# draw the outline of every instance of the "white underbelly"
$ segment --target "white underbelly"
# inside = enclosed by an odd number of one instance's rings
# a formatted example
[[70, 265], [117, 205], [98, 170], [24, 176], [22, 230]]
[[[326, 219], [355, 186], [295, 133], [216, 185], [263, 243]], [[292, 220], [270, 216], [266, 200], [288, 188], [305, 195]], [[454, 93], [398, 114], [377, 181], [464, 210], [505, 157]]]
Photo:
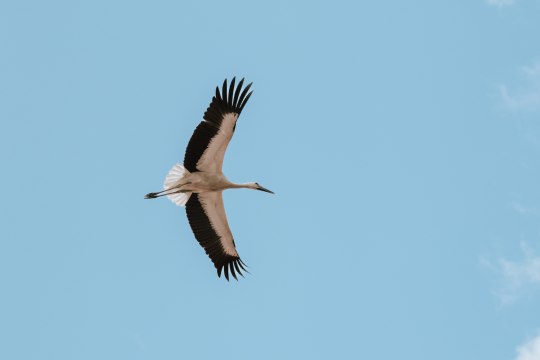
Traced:
[[196, 173], [191, 173], [184, 179], [188, 182], [186, 185], [182, 186], [182, 190], [190, 191], [198, 193], [213, 191], [219, 191], [224, 190], [227, 186], [228, 182], [223, 174], [216, 174], [200, 172], [194, 172]]

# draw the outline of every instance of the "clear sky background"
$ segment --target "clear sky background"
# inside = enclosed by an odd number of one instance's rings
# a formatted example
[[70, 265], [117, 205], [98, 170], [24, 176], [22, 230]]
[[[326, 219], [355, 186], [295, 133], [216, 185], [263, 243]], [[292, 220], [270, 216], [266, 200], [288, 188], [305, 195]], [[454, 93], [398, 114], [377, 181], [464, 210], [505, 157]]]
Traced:
[[[23, 1], [0, 2], [0, 158], [2, 163], [0, 214], [0, 359], [82, 359], [343, 359], [540, 360], [540, 0], [395, 1], [147, 1]], [[225, 160], [224, 172], [233, 182], [258, 181], [277, 195], [236, 189], [225, 193], [226, 210], [239, 252], [252, 273], [238, 282], [221, 280], [193, 236], [183, 210], [166, 199], [144, 201], [145, 193], [159, 190], [168, 170], [183, 159], [185, 147], [218, 85], [235, 75], [254, 82], [254, 93], [243, 112]]]

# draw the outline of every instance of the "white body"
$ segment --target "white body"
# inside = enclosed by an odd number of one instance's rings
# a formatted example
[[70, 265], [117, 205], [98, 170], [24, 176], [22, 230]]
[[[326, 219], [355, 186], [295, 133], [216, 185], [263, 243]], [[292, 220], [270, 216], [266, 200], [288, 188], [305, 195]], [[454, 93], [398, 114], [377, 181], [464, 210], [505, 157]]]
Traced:
[[200, 172], [190, 173], [180, 164], [175, 164], [166, 177], [164, 183], [164, 191], [171, 200], [176, 204], [180, 206], [184, 206], [193, 192], [201, 194], [209, 192], [220, 192], [226, 189], [235, 188], [245, 188], [258, 189], [257, 183], [236, 184], [229, 181], [222, 172]]
[[202, 193], [210, 191], [221, 191], [235, 186], [228, 180], [223, 173], [219, 172], [213, 173], [199, 172], [194, 173], [188, 173], [182, 178], [181, 182], [188, 182], [188, 184], [178, 187], [183, 190], [188, 190], [193, 192]]

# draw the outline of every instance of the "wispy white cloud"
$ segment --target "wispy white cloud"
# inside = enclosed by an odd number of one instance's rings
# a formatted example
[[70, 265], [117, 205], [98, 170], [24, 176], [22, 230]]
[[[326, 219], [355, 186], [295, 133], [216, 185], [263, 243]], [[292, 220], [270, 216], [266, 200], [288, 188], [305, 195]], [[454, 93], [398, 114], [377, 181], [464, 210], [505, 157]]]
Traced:
[[515, 109], [531, 109], [535, 108], [540, 107], [540, 89], [535, 89], [529, 92], [524, 92], [516, 94], [510, 94], [507, 87], [504, 85], [500, 85], [499, 89], [501, 96], [505, 104], [508, 108]]
[[517, 261], [504, 258], [494, 261], [484, 258], [481, 260], [483, 264], [500, 275], [500, 285], [494, 292], [499, 298], [503, 304], [513, 303], [533, 287], [540, 287], [540, 255], [536, 255], [532, 249], [525, 243], [521, 243], [522, 253], [522, 259]]
[[522, 71], [526, 73], [528, 75], [536, 78], [536, 80], [540, 81], [540, 61], [532, 66], [526, 66], [522, 67]]
[[540, 212], [536, 207], [529, 204], [526, 204], [520, 201], [515, 200], [510, 203], [511, 208], [512, 208], [518, 215], [539, 217], [540, 216]]
[[536, 360], [540, 359], [540, 334], [538, 336], [527, 341], [521, 345], [517, 349], [517, 355], [515, 360]]
[[520, 110], [529, 109], [540, 109], [540, 61], [530, 66], [525, 66], [520, 69], [522, 76], [525, 80], [524, 86], [519, 91], [510, 91], [506, 85], [500, 85], [499, 88], [500, 95], [504, 103], [508, 108]]
[[515, 0], [487, 0], [487, 3], [494, 6], [500, 7], [512, 5], [517, 1]]
[[511, 204], [513, 210], [522, 215], [527, 215], [531, 213], [531, 209], [520, 202], [516, 201], [513, 201]]

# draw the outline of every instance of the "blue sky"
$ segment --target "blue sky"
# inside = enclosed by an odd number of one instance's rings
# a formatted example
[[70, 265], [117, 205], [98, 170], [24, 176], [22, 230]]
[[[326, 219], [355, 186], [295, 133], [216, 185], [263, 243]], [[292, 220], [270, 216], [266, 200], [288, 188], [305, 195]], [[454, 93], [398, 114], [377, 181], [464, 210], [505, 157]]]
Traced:
[[[0, 3], [0, 155], [2, 161], [0, 225], [0, 359], [347, 359], [530, 360], [540, 358], [540, 187], [540, 44], [540, 1], [513, 0], [334, 2], [277, 0], [272, 2], [219, 1], [21, 1]], [[231, 284], [216, 277], [214, 268], [193, 237], [183, 210], [165, 199], [147, 202], [142, 195], [159, 189], [169, 168], [183, 159], [185, 146], [208, 104], [216, 85], [235, 75], [254, 82], [254, 92], [241, 117], [223, 167], [231, 181], [256, 181], [276, 192], [276, 196], [243, 190], [225, 192], [226, 209], [239, 252], [252, 274]]]

